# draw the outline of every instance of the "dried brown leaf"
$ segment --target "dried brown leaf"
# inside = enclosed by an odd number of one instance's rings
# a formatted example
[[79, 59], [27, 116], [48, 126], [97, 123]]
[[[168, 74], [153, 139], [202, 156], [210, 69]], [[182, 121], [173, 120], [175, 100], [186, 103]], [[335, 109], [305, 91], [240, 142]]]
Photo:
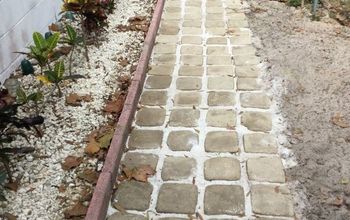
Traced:
[[120, 57], [118, 60], [120, 65], [123, 67], [126, 67], [129, 63], [129, 62], [127, 58]]
[[86, 215], [87, 211], [88, 208], [79, 202], [77, 202], [72, 208], [68, 209], [65, 212], [64, 210], [64, 215], [66, 219], [69, 219], [77, 217], [81, 217]]
[[65, 170], [69, 170], [76, 167], [80, 165], [82, 161], [82, 158], [81, 157], [71, 156], [67, 156], [64, 161], [64, 163], [62, 163], [62, 169]]
[[336, 125], [342, 128], [346, 128], [350, 127], [349, 123], [348, 123], [342, 115], [339, 112], [337, 113], [331, 118], [331, 122]]
[[91, 102], [92, 100], [92, 99], [91, 95], [79, 95], [76, 93], [72, 93], [67, 96], [66, 97], [66, 104], [72, 106], [81, 106], [81, 102]]
[[126, 167], [123, 168], [123, 171], [126, 176], [129, 180], [132, 179], [143, 182], [147, 182], [148, 177], [152, 176], [157, 172], [149, 165], [142, 165], [142, 166], [131, 169], [131, 170]]
[[84, 180], [92, 184], [96, 184], [98, 179], [99, 174], [94, 170], [90, 169], [85, 169], [85, 170], [79, 173], [78, 172], [78, 176], [79, 178]]

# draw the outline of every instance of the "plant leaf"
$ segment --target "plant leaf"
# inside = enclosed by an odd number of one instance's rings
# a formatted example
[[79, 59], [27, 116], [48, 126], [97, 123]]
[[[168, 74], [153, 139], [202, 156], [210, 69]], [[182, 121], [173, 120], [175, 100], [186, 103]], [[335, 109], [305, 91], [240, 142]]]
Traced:
[[77, 34], [73, 27], [71, 25], [67, 24], [66, 27], [67, 32], [69, 39], [71, 43], [75, 43], [75, 42], [77, 38]]
[[18, 87], [16, 93], [17, 98], [17, 102], [23, 104], [27, 103], [28, 99], [26, 94], [24, 90], [20, 87]]
[[47, 43], [47, 47], [48, 51], [51, 51], [56, 47], [60, 37], [59, 33], [54, 33], [53, 35], [49, 37], [46, 41]]
[[64, 63], [63, 61], [60, 61], [55, 63], [54, 71], [56, 75], [59, 80], [63, 79], [63, 75], [65, 70]]
[[34, 92], [36, 93], [31, 93], [33, 94], [28, 95], [27, 99], [32, 101], [37, 102], [41, 100], [42, 98], [43, 100], [43, 94], [40, 92]]
[[33, 35], [33, 40], [35, 44], [35, 45], [38, 49], [42, 51], [43, 50], [45, 50], [47, 45], [46, 46], [46, 41], [44, 37], [38, 32], [34, 32]]

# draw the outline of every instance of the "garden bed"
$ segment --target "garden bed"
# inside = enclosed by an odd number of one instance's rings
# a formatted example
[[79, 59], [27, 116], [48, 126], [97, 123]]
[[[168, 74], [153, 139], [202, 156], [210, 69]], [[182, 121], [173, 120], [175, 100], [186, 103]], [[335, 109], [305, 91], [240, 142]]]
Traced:
[[[120, 113], [127, 88], [138, 61], [154, 4], [153, 0], [141, 1], [137, 0], [131, 1], [122, 0], [116, 3], [116, 9], [108, 17], [108, 27], [105, 27], [106, 31], [98, 32], [88, 46], [89, 62], [86, 61], [83, 48], [77, 49], [73, 56], [73, 75], [81, 75], [85, 78], [61, 82], [63, 97], [58, 97], [56, 89], [53, 93], [50, 86], [43, 87], [44, 100], [45, 104], [40, 115], [44, 117], [44, 124], [39, 127], [43, 134], [43, 138], [38, 138], [35, 132], [31, 131], [26, 132], [29, 143], [24, 138], [18, 137], [7, 146], [15, 147], [26, 146], [34, 147], [35, 151], [29, 154], [11, 157], [11, 170], [15, 183], [7, 184], [7, 188], [4, 193], [7, 201], [1, 203], [0, 213], [9, 216], [15, 216], [19, 219], [45, 219], [82, 218], [85, 214], [92, 195], [94, 185], [102, 168], [104, 157], [114, 130], [114, 126]], [[18, 70], [13, 77], [17, 78], [24, 90], [30, 92], [41, 86], [34, 75], [22, 76]], [[34, 108], [30, 106], [24, 106], [19, 109], [18, 115], [25, 117], [34, 114]], [[67, 67], [69, 57], [64, 57], [64, 61]], [[97, 139], [99, 144], [94, 143]], [[41, 72], [37, 67], [37, 72]]]

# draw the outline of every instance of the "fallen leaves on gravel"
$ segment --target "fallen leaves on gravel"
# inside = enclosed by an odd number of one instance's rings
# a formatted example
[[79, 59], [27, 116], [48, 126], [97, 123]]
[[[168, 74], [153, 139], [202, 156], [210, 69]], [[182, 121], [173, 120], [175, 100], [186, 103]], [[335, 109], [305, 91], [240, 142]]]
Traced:
[[119, 64], [123, 67], [126, 67], [129, 63], [128, 59], [126, 58], [120, 57], [118, 60]]
[[67, 96], [66, 97], [66, 104], [72, 106], [81, 106], [81, 102], [91, 102], [92, 100], [92, 96], [90, 95], [80, 95], [76, 93], [72, 93]]
[[339, 207], [343, 205], [344, 203], [344, 199], [343, 198], [338, 196], [338, 197], [335, 198], [331, 203], [331, 205], [338, 206]]
[[331, 122], [335, 125], [336, 125], [342, 128], [346, 128], [350, 127], [349, 123], [345, 120], [344, 116], [342, 116], [339, 112], [337, 113], [331, 118]]
[[149, 27], [150, 23], [151, 22], [147, 21], [147, 17], [145, 16], [136, 16], [128, 19], [129, 24], [127, 25], [119, 25], [116, 27], [118, 31], [124, 32], [129, 31], [141, 31], [145, 33], [147, 32]]
[[77, 217], [81, 217], [86, 215], [87, 211], [88, 208], [79, 202], [77, 202], [72, 208], [65, 211], [64, 210], [64, 215], [66, 219], [76, 218]]
[[84, 180], [92, 184], [96, 184], [98, 179], [99, 174], [94, 170], [92, 169], [85, 169], [85, 170], [79, 173], [78, 172], [78, 176], [79, 178]]
[[83, 159], [82, 158], [82, 157], [71, 156], [67, 156], [64, 161], [64, 163], [62, 163], [62, 169], [65, 170], [69, 170], [76, 167], [80, 165]]
[[107, 101], [106, 105], [104, 109], [105, 112], [110, 113], [117, 113], [117, 114], [121, 112], [123, 108], [126, 96], [124, 93], [119, 93], [115, 95], [114, 95], [111, 100]]
[[5, 184], [5, 188], [6, 188], [15, 192], [17, 192], [17, 191], [19, 187], [19, 181], [15, 180], [17, 181], [7, 183]]
[[148, 178], [148, 177], [152, 176], [157, 172], [149, 165], [141, 165], [143, 166], [136, 167], [132, 169], [126, 168], [128, 167], [123, 167], [123, 171], [128, 180], [134, 179], [141, 182], [147, 182]]
[[4, 214], [0, 215], [0, 219], [11, 220], [16, 220], [17, 218], [18, 217], [10, 213], [6, 212]]
[[99, 152], [101, 150], [99, 149], [104, 149], [108, 148], [113, 137], [114, 133], [114, 128], [111, 126], [102, 126], [102, 127], [90, 133], [90, 134], [88, 137], [88, 143], [85, 149], [85, 153], [90, 154], [88, 155], [93, 155]]

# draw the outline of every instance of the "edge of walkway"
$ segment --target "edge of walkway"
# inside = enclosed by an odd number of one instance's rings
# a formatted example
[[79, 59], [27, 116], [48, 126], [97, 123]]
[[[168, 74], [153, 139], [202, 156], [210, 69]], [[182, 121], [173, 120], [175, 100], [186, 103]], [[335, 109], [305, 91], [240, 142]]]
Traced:
[[121, 115], [120, 116], [111, 144], [106, 157], [102, 171], [99, 176], [98, 181], [95, 187], [93, 195], [86, 215], [85, 220], [102, 220], [106, 218], [108, 208], [119, 165], [125, 144], [129, 133], [140, 96], [148, 68], [148, 64], [150, 59], [155, 42], [155, 40], [160, 23], [165, 1], [166, 0], [158, 0], [156, 4], [150, 25], [144, 43], [142, 52], [128, 92]]

